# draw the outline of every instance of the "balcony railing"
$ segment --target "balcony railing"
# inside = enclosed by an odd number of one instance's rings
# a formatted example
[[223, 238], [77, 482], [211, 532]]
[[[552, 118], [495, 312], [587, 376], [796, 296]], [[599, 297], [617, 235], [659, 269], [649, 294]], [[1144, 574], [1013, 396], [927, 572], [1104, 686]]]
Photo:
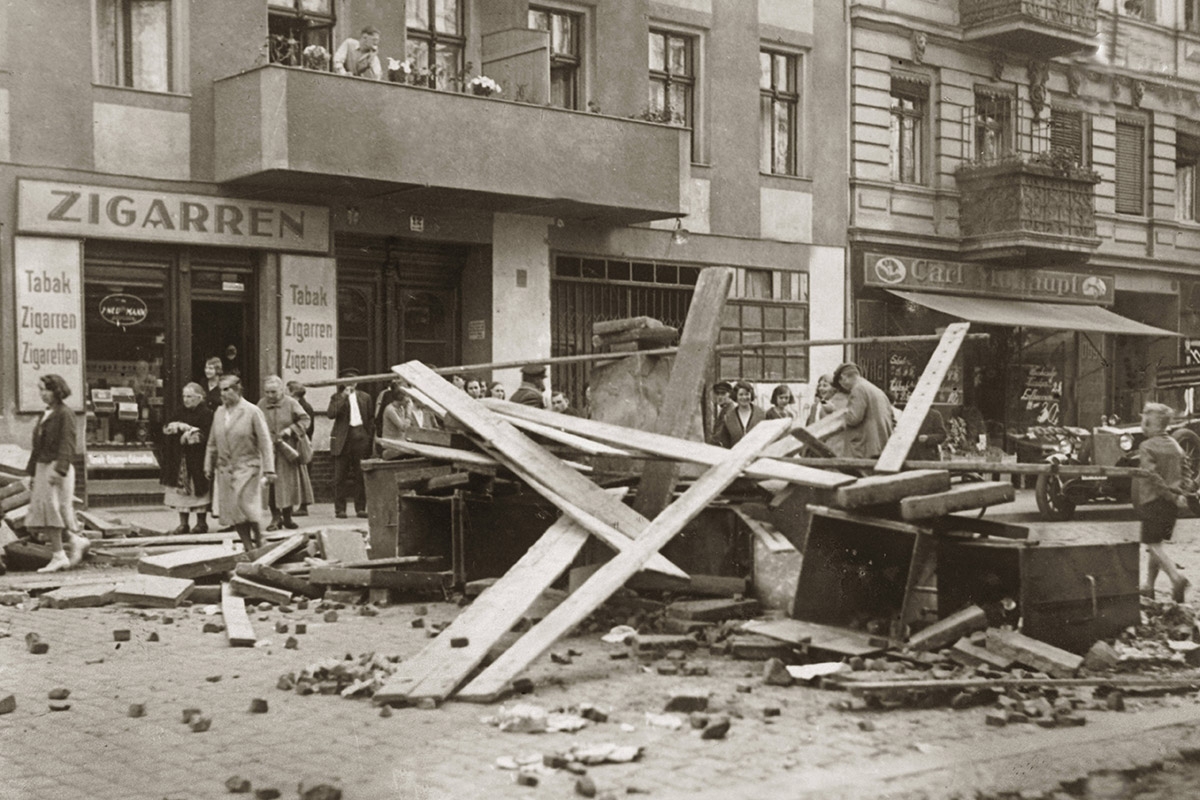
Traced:
[[961, 236], [960, 253], [969, 259], [1042, 261], [1085, 260], [1100, 244], [1095, 231], [1094, 188], [1100, 177], [1082, 161], [1083, 146], [1074, 149], [1063, 144], [1067, 137], [1060, 137], [1055, 147], [1047, 112], [1039, 118], [965, 113], [961, 141], [963, 161], [956, 173], [960, 197], [959, 224]]
[[680, 216], [684, 212], [682, 188], [688, 176], [687, 131], [644, 122], [268, 64], [214, 83], [217, 181], [288, 193], [340, 194], [404, 192], [406, 206], [423, 203], [571, 218], [596, 218], [625, 224]]
[[1079, 51], [1095, 45], [1097, 30], [1096, 3], [1092, 0], [959, 0], [960, 20], [966, 41], [981, 41], [1010, 51], [1043, 57], [1051, 57]]

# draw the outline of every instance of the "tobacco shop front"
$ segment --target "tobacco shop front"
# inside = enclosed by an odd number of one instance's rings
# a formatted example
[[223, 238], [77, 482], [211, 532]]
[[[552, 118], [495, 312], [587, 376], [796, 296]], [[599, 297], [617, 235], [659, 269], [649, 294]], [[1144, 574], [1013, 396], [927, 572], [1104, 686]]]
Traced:
[[319, 299], [337, 296], [327, 209], [223, 197], [22, 179], [18, 183], [18, 226], [13, 241], [17, 416], [30, 427], [43, 407], [37, 390], [40, 375], [60, 373], [73, 391], [67, 404], [82, 415], [83, 483], [78, 487], [90, 506], [159, 501], [158, 450], [163, 422], [180, 406], [182, 386], [193, 380], [205, 387], [205, 362], [219, 357], [222, 371], [241, 374], [248, 399], [257, 400], [260, 377], [281, 367], [283, 350], [302, 368], [293, 378], [330, 377], [336, 366], [336, 303], [320, 308]]
[[[1128, 411], [1115, 389], [1122, 376], [1121, 363], [1147, 358], [1148, 348], [1177, 349], [1178, 335], [1162, 326], [1175, 327], [1176, 321], [1167, 318], [1138, 321], [1111, 310], [1119, 302], [1115, 275], [1083, 266], [1076, 269], [1005, 268], [893, 253], [859, 252], [853, 274], [857, 336], [896, 336], [938, 333], [951, 321], [971, 321], [971, 333], [988, 333], [987, 338], [966, 341], [944, 382], [935, 404], [949, 425], [949, 453], [1014, 452], [1015, 441], [1031, 427], [1063, 425], [1097, 426]], [[898, 406], [903, 407], [935, 346], [928, 343], [862, 346], [856, 355], [868, 378], [884, 389]]]

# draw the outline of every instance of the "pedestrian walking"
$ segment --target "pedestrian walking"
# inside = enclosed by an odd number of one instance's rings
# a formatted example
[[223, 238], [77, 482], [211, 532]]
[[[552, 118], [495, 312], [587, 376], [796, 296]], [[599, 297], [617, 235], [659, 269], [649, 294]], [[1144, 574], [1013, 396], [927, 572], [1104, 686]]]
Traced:
[[1154, 595], [1154, 586], [1160, 570], [1168, 575], [1172, 586], [1172, 596], [1176, 603], [1183, 603], [1189, 582], [1179, 571], [1173, 559], [1166, 554], [1165, 545], [1172, 537], [1178, 513], [1178, 498], [1196, 487], [1185, 486], [1182, 468], [1184, 454], [1178, 442], [1166, 433], [1174, 409], [1159, 403], [1147, 403], [1143, 409], [1141, 423], [1145, 438], [1138, 447], [1138, 467], [1153, 474], [1134, 476], [1132, 483], [1132, 501], [1140, 521], [1140, 538], [1147, 551], [1146, 581], [1140, 590], [1143, 595], [1152, 599]]
[[[164, 486], [164, 504], [179, 514], [179, 525], [171, 531], [171, 535], [208, 532], [207, 517], [211, 504], [211, 484], [204, 471], [206, 448], [212, 425], [213, 411], [205, 404], [206, 392], [198, 383], [190, 382], [182, 389], [182, 405], [163, 428], [163, 453], [159, 483]], [[197, 519], [194, 527], [189, 525], [190, 516], [193, 512]]]
[[715, 443], [723, 447], [731, 448], [741, 440], [749, 430], [767, 418], [762, 408], [754, 404], [754, 388], [746, 381], [738, 381], [734, 385], [735, 404], [722, 415], [715, 436]]
[[311, 459], [311, 448], [306, 432], [311, 422], [311, 418], [296, 399], [286, 393], [284, 382], [277, 376], [269, 376], [264, 380], [263, 395], [258, 404], [266, 420], [273, 442], [275, 454], [276, 480], [268, 487], [268, 505], [272, 516], [266, 530], [295, 529], [299, 527], [292, 519], [293, 507], [313, 501], [313, 492], [306, 462]]
[[[311, 445], [315, 424], [315, 412], [313, 407], [306, 399], [306, 388], [301, 382], [293, 380], [286, 383], [288, 394], [297, 401], [308, 415], [310, 419], [305, 432]], [[301, 503], [293, 512], [293, 516], [301, 517], [308, 516], [308, 501]], [[304, 469], [307, 471], [307, 464]]]
[[[52, 553], [49, 563], [37, 572], [49, 573], [67, 569], [80, 563], [90, 544], [89, 540], [76, 533], [78, 529], [73, 504], [75, 470], [72, 463], [76, 455], [76, 427], [74, 415], [62, 402], [72, 393], [64, 379], [56, 374], [45, 374], [39, 380], [40, 397], [46, 407], [33, 432], [31, 453], [26, 470], [32, 478], [31, 495], [25, 521], [26, 528], [49, 539]], [[69, 546], [69, 556], [63, 541]]]
[[261, 545], [261, 510], [262, 485], [274, 483], [276, 470], [272, 437], [262, 410], [242, 397], [243, 389], [240, 377], [227, 374], [221, 377], [219, 385], [223, 405], [215, 412], [205, 458], [205, 475], [213, 482], [221, 524], [234, 527], [247, 551]]
[[858, 366], [850, 361], [838, 367], [834, 374], [833, 384], [846, 392], [848, 396], [844, 426], [846, 434], [846, 456], [873, 459], [881, 453], [894, 427], [894, 418], [891, 404], [886, 394], [879, 388], [862, 376]]
[[[373, 429], [374, 420], [372, 399], [367, 393], [357, 389], [357, 384], [343, 384], [331, 398], [326, 415], [334, 420], [331, 438], [331, 451], [334, 461], [333, 489], [335, 517], [346, 518], [347, 498], [352, 497], [358, 518], [368, 516], [364, 482], [361, 466], [362, 459], [369, 457], [374, 440]], [[339, 378], [355, 378], [361, 373], [353, 367], [341, 371]]]

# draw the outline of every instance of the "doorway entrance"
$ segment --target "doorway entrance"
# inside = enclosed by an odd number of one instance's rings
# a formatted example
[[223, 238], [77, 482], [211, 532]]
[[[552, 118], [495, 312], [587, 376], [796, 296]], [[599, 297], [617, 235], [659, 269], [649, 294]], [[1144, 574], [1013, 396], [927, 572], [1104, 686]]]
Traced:
[[246, 310], [242, 303], [225, 300], [194, 299], [191, 304], [192, 332], [190, 345], [191, 351], [191, 371], [190, 378], [203, 386], [205, 382], [204, 367], [207, 360], [214, 356], [222, 359], [222, 373], [232, 373], [241, 375], [245, 392], [249, 395], [257, 386], [257, 377], [249, 366], [252, 354], [247, 337]]

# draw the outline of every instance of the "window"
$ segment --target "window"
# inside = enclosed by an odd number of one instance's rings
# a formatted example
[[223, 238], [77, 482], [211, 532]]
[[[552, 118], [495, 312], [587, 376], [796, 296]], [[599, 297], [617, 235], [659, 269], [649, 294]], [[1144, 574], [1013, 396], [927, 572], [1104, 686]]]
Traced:
[[977, 162], [986, 163], [997, 161], [1011, 153], [1013, 136], [1012, 119], [1012, 95], [976, 88], [975, 95], [974, 139], [974, 157]]
[[894, 76], [891, 80], [890, 111], [891, 115], [889, 146], [891, 181], [910, 184], [921, 184], [925, 182], [925, 142], [929, 87], [922, 79]]
[[172, 79], [173, 39], [173, 0], [96, 0], [99, 75], [97, 80], [101, 83], [150, 91], [167, 92], [176, 90]]
[[1116, 203], [1116, 212], [1122, 214], [1143, 215], [1145, 206], [1145, 174], [1146, 164], [1145, 125], [1144, 121], [1133, 119], [1118, 119], [1116, 126], [1116, 173], [1115, 177]]
[[1200, 32], [1200, 0], [1184, 0], [1184, 24], [1185, 30], [1195, 33]]
[[550, 104], [559, 108], [580, 109], [581, 37], [581, 15], [548, 9], [531, 8], [528, 13], [529, 28], [550, 32]]
[[460, 0], [410, 0], [407, 4], [407, 30], [406, 57], [411, 60], [416, 73], [424, 78], [431, 88], [444, 89], [451, 87], [461, 89], [463, 67], [462, 58], [465, 45]]
[[1091, 132], [1090, 119], [1083, 111], [1052, 107], [1050, 117], [1050, 128], [1049, 141], [1052, 152], [1069, 156], [1076, 165], [1085, 166], [1091, 163]]
[[1200, 138], [1180, 134], [1177, 136], [1175, 173], [1176, 177], [1176, 192], [1175, 197], [1176, 219], [1183, 221], [1200, 222], [1200, 211], [1197, 207], [1196, 197], [1197, 191], [1197, 165], [1200, 160]]
[[655, 120], [691, 129], [691, 157], [694, 162], [698, 159], [697, 140], [695, 129], [695, 41], [693, 37], [667, 31], [651, 30], [649, 36], [649, 55], [650, 77], [648, 112]]
[[271, 62], [295, 66], [301, 65], [303, 50], [310, 46], [322, 46], [332, 57], [335, 47], [332, 37], [334, 21], [333, 0], [269, 0], [268, 7], [269, 58]]
[[[729, 299], [723, 312], [720, 344], [750, 344], [808, 338], [808, 273], [757, 268], [737, 268]], [[722, 379], [744, 379], [754, 381], [806, 381], [808, 377], [807, 349], [763, 348], [720, 353], [719, 373]]]
[[797, 56], [775, 52], [760, 51], [760, 168], [762, 172], [786, 175], [798, 175], [798, 149], [799, 77]]

